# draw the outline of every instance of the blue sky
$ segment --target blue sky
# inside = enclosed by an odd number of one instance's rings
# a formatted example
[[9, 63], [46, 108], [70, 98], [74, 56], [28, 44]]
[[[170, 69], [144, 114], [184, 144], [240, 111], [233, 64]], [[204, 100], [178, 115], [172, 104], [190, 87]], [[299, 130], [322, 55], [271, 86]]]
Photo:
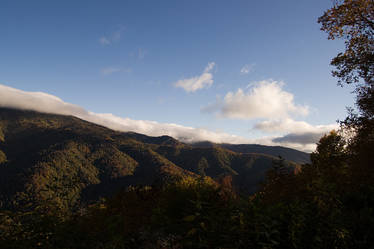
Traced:
[[[327, 35], [320, 31], [317, 19], [333, 3], [325, 0], [311, 0], [216, 1], [153, 1], [2, 1], [0, 11], [0, 84], [27, 92], [42, 92], [50, 94], [95, 113], [111, 113], [116, 116], [138, 120], [150, 120], [162, 123], [171, 123], [239, 136], [249, 140], [266, 138], [264, 143], [272, 144], [272, 139], [295, 133], [299, 135], [321, 134], [331, 128], [337, 119], [343, 119], [346, 114], [345, 106], [353, 106], [353, 98], [349, 88], [341, 88], [336, 85], [336, 80], [331, 76], [329, 62], [344, 47], [342, 41], [327, 41]], [[285, 141], [283, 145], [306, 150], [313, 148], [309, 142]], [[264, 96], [274, 100], [274, 112], [256, 107], [269, 105], [267, 101], [261, 102]], [[200, 84], [192, 92], [185, 84], [198, 82], [200, 76]], [[263, 129], [263, 122], [272, 123], [272, 128]]]

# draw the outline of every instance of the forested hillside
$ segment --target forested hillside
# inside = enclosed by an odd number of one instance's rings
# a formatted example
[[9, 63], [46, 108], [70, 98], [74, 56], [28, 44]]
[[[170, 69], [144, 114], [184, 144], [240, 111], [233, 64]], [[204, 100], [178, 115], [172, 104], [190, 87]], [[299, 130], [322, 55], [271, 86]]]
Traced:
[[[0, 192], [2, 208], [20, 209], [27, 204], [34, 205], [40, 201], [54, 201], [58, 207], [64, 210], [71, 210], [76, 209], [85, 203], [107, 196], [131, 185], [151, 185], [174, 181], [188, 176], [193, 177], [207, 176], [217, 180], [226, 176], [232, 176], [234, 187], [247, 192], [254, 192], [264, 178], [266, 171], [272, 167], [272, 162], [277, 158], [261, 154], [240, 154], [219, 147], [215, 148], [195, 148], [179, 142], [171, 137], [149, 137], [141, 134], [117, 132], [73, 117], [1, 108], [0, 113], [1, 143]], [[290, 162], [290, 170], [299, 166]]]

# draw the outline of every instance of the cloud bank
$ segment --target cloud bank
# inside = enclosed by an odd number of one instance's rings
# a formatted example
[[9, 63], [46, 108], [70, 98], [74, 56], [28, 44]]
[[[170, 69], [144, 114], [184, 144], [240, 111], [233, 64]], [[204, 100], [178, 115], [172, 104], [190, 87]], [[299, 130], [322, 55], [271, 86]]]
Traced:
[[176, 87], [182, 88], [187, 92], [194, 92], [201, 89], [208, 88], [213, 84], [213, 76], [211, 72], [215, 65], [215, 63], [214, 62], [210, 62], [204, 70], [202, 74], [200, 76], [192, 77], [193, 78], [182, 79], [172, 84]]
[[291, 133], [286, 135], [282, 137], [275, 138], [271, 141], [282, 143], [286, 143], [305, 144], [312, 144], [318, 142], [319, 140], [326, 132], [319, 133], [307, 132], [305, 133], [298, 134], [294, 133]]
[[53, 95], [41, 92], [28, 92], [20, 90], [0, 84], [0, 107], [5, 107], [49, 113], [74, 116], [90, 122], [104, 126], [114, 130], [126, 132], [130, 131], [152, 136], [158, 136], [167, 135], [175, 138], [183, 142], [190, 143], [202, 141], [209, 141], [217, 143], [231, 143], [235, 144], [246, 143], [253, 143], [267, 145], [278, 145], [285, 146], [309, 152], [315, 149], [315, 143], [323, 132], [327, 132], [336, 126], [313, 126], [304, 122], [294, 121], [290, 119], [286, 122], [265, 122], [259, 123], [253, 128], [265, 131], [288, 131], [287, 126], [289, 125], [297, 133], [290, 133], [284, 136], [278, 137], [265, 137], [257, 139], [251, 139], [220, 132], [211, 131], [206, 129], [183, 126], [178, 124], [170, 123], [161, 123], [153, 121], [143, 120], [135, 120], [128, 118], [119, 117], [109, 113], [96, 113], [88, 111], [77, 105], [65, 102], [61, 99]]
[[26, 110], [31, 110], [40, 112], [75, 116], [84, 120], [104, 126], [119, 131], [131, 131], [151, 136], [156, 136], [169, 135], [183, 142], [191, 143], [201, 141], [210, 141], [218, 143], [246, 143], [251, 142], [251, 140], [225, 133], [210, 131], [205, 129], [189, 127], [171, 123], [159, 123], [154, 121], [140, 120], [135, 120], [127, 118], [122, 118], [109, 113], [101, 114], [88, 111], [79, 106], [65, 102], [56, 96], [41, 92], [27, 92], [6, 86], [0, 84], [0, 107], [7, 107]]

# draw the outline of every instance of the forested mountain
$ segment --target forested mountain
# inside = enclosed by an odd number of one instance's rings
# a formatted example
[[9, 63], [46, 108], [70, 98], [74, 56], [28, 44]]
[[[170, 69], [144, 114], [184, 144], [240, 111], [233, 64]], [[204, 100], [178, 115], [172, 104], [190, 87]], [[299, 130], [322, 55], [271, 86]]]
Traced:
[[[7, 208], [23, 207], [27, 204], [43, 201], [52, 201], [58, 204], [62, 209], [73, 209], [79, 206], [83, 202], [96, 200], [100, 197], [110, 195], [122, 188], [132, 185], [149, 185], [160, 184], [189, 176], [192, 177], [207, 176], [217, 180], [227, 175], [232, 176], [234, 186], [238, 189], [248, 192], [254, 192], [264, 178], [266, 171], [272, 167], [273, 163], [277, 158], [271, 155], [265, 155], [266, 151], [257, 153], [239, 153], [231, 151], [220, 146], [198, 147], [184, 144], [168, 136], [152, 137], [134, 133], [126, 133], [118, 132], [69, 116], [56, 115], [4, 108], [0, 108], [0, 195], [2, 207]], [[294, 163], [288, 162], [291, 170], [298, 166]]]
[[[299, 168], [297, 164], [262, 154], [233, 152], [218, 145], [199, 147], [183, 144], [169, 137], [153, 138], [138, 134], [118, 132], [72, 117], [1, 108], [0, 113], [0, 195], [1, 200], [0, 217], [0, 248], [49, 248], [53, 249], [86, 248], [269, 248], [367, 248], [373, 244], [372, 234], [374, 221], [372, 207], [374, 202], [372, 163], [367, 151], [358, 151], [363, 157], [355, 157], [357, 150], [351, 145], [347, 147], [343, 138], [334, 131], [322, 138], [311, 157], [312, 162]], [[258, 192], [253, 192], [266, 175], [266, 179]], [[298, 174], [290, 174], [290, 169], [298, 169]]]

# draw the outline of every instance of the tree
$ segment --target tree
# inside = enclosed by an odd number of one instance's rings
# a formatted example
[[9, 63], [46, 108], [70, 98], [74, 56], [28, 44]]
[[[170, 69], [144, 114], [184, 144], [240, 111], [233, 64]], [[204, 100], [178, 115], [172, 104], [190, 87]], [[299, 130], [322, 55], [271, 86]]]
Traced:
[[204, 157], [203, 157], [199, 160], [198, 165], [198, 171], [199, 175], [204, 176], [205, 178], [206, 174], [205, 170], [208, 168], [209, 168], [209, 164], [206, 158]]
[[357, 105], [361, 113], [365, 117], [373, 118], [374, 112], [374, 0], [335, 0], [332, 8], [326, 11], [317, 21], [322, 25], [321, 30], [328, 32], [328, 39], [345, 38], [345, 51], [339, 54], [331, 60], [331, 64], [337, 69], [332, 72], [333, 76], [338, 77], [340, 85], [356, 83], [355, 91], [357, 95]]
[[374, 146], [374, 0], [335, 0], [332, 8], [326, 11], [317, 21], [322, 25], [321, 30], [327, 32], [330, 39], [341, 38], [345, 40], [345, 51], [332, 59], [331, 64], [337, 68], [332, 72], [334, 76], [338, 78], [340, 85], [347, 84], [355, 84], [356, 102], [360, 115], [350, 110], [350, 114], [342, 124], [342, 128], [349, 128], [345, 130], [353, 130], [355, 134], [350, 140], [348, 146], [348, 150], [350, 154], [349, 162], [354, 172], [363, 172], [364, 176], [374, 180], [374, 157], [371, 150]]
[[7, 160], [6, 156], [4, 152], [0, 150], [0, 164], [5, 163]]
[[318, 168], [322, 166], [322, 167], [337, 168], [344, 164], [346, 157], [346, 152], [345, 147], [346, 143], [343, 137], [335, 131], [331, 131], [328, 135], [323, 136], [320, 140], [317, 145], [316, 151], [311, 154], [311, 160], [313, 165]]

